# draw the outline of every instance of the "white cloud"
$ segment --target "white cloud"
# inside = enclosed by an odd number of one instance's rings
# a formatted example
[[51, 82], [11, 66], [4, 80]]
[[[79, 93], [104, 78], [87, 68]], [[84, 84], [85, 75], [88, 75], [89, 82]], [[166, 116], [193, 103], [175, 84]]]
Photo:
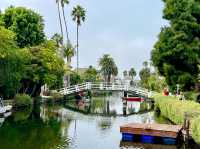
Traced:
[[[79, 3], [87, 9], [87, 18], [85, 23], [81, 26], [80, 31], [80, 64], [82, 67], [86, 67], [90, 65], [97, 65], [97, 61], [103, 54], [108, 53], [112, 55], [116, 61], [119, 67], [121, 72], [125, 69], [129, 69], [130, 67], [134, 67], [138, 70], [140, 69], [144, 60], [148, 60], [150, 57], [150, 52], [156, 40], [157, 35], [159, 34], [160, 28], [163, 24], [166, 24], [166, 22], [162, 20], [162, 12], [163, 6], [162, 1], [158, 0], [142, 0], [138, 1], [128, 0], [125, 2], [118, 2], [117, 4], [115, 0], [103, 0], [99, 1], [93, 0], [78, 0], [73, 2], [66, 8], [67, 16], [67, 20], [69, 25], [70, 33], [70, 37], [74, 43], [76, 39], [76, 27], [74, 23], [71, 19], [71, 10], [73, 6]], [[58, 17], [56, 5], [54, 0], [0, 0], [0, 9], [4, 9], [10, 5], [25, 6], [33, 9], [38, 12], [40, 12], [42, 16], [44, 16], [46, 26], [45, 29], [46, 32], [49, 37], [54, 33], [59, 31]], [[73, 63], [75, 63], [75, 59], [74, 57]]]

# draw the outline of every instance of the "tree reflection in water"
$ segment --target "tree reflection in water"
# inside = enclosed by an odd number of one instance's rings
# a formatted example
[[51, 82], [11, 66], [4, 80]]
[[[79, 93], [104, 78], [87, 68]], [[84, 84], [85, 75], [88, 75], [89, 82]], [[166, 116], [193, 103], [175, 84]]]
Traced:
[[[70, 124], [70, 120], [65, 119], [57, 109], [53, 108], [40, 107], [39, 111], [30, 111], [31, 110], [24, 111], [14, 112], [11, 116], [6, 119], [4, 123], [0, 129], [0, 148], [4, 149], [55, 149], [59, 147], [60, 148], [68, 148], [70, 141], [67, 136], [68, 132], [68, 128]], [[38, 108], [34, 109], [38, 110]]]

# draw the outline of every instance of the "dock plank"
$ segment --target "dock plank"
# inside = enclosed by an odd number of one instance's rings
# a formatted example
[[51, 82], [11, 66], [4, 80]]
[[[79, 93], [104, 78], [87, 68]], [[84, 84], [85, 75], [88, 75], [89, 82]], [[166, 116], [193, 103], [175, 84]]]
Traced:
[[154, 144], [147, 144], [132, 142], [122, 142], [124, 141], [120, 142], [120, 147], [123, 149], [131, 148], [140, 149], [177, 149], [177, 147], [173, 145], [168, 145]]
[[147, 135], [160, 137], [164, 137], [177, 138], [177, 137], [179, 133], [182, 129], [182, 126], [180, 125], [175, 125], [159, 124], [146, 124], [134, 123], [130, 123], [132, 124], [127, 124], [120, 127], [120, 132], [125, 133], [129, 133], [139, 135]]

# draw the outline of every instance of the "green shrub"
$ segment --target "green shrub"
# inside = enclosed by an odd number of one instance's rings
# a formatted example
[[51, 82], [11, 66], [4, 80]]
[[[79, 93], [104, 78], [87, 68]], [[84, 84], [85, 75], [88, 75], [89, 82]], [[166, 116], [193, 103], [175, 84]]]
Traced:
[[27, 107], [32, 105], [33, 104], [32, 100], [30, 96], [25, 94], [18, 94], [15, 96], [14, 103], [15, 107]]
[[191, 124], [192, 136], [195, 141], [200, 144], [200, 124], [199, 126], [200, 122], [200, 116], [196, 118], [194, 118], [191, 122]]
[[59, 99], [63, 99], [63, 95], [57, 92], [52, 92], [54, 93], [50, 93], [50, 97], [51, 95], [53, 100], [54, 98], [55, 100]]
[[32, 112], [33, 108], [31, 107], [32, 108], [27, 108], [19, 111], [15, 111], [12, 115], [13, 115], [13, 118], [14, 122], [24, 121], [28, 119], [30, 116]]
[[158, 94], [154, 96], [155, 103], [155, 107], [160, 109], [161, 115], [167, 118], [176, 124], [183, 124], [184, 120], [184, 116], [186, 112], [188, 114], [190, 119], [191, 119], [191, 124], [192, 136], [194, 140], [198, 143], [200, 143], [200, 124], [199, 126], [200, 120], [200, 116], [199, 118], [200, 110], [200, 104], [196, 103], [197, 102], [187, 100], [181, 101], [176, 98], [176, 97], [167, 96], [163, 96], [159, 94]]
[[187, 100], [190, 100], [197, 101], [197, 99], [198, 93], [196, 92], [191, 91], [189, 92], [185, 92], [184, 95]]

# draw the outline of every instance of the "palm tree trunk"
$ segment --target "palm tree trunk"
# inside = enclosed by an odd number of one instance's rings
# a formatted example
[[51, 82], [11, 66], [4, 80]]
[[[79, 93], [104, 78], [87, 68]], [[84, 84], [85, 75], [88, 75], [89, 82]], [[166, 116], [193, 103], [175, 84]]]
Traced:
[[71, 85], [70, 80], [70, 75], [68, 75], [67, 77], [68, 81], [68, 85], [67, 83], [68, 87]]
[[[70, 75], [71, 74], [67, 75], [67, 86], [69, 87], [71, 84], [70, 79]], [[67, 57], [67, 62], [71, 68], [71, 58]]]
[[108, 78], [108, 84], [110, 84], [111, 79], [111, 75], [109, 73]]
[[80, 73], [78, 72], [79, 66], [79, 26], [77, 22], [77, 73]]
[[[59, 2], [57, 2], [57, 5], [59, 17], [60, 26], [61, 32], [62, 37], [63, 39], [63, 34], [62, 21], [61, 19], [60, 8]], [[63, 40], [62, 38], [62, 42], [63, 42]]]
[[68, 42], [69, 40], [69, 36], [67, 24], [65, 14], [64, 7], [62, 7], [62, 10], [64, 22], [66, 31], [67, 39]]
[[[64, 21], [65, 27], [67, 38], [67, 42], [69, 42], [69, 35], [67, 23], [65, 15], [65, 11], [63, 6], [62, 8], [63, 17]], [[67, 85], [69, 88], [70, 84], [70, 75], [68, 75], [67, 78]]]

